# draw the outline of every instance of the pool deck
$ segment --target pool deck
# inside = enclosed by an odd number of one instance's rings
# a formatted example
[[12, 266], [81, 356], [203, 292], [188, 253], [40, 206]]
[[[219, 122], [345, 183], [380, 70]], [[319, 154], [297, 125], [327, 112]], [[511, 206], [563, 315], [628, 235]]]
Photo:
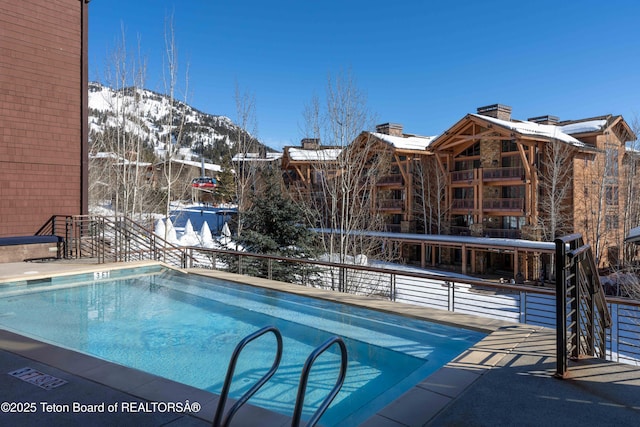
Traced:
[[[225, 273], [192, 269], [190, 273], [207, 275], [372, 308], [488, 332], [487, 337], [417, 385], [363, 424], [368, 427], [430, 426], [561, 425], [636, 425], [640, 416], [640, 367], [590, 359], [572, 363], [569, 378], [564, 380], [555, 379], [555, 333], [552, 329], [511, 323], [363, 297], [336, 293]], [[0, 388], [3, 392], [0, 410], [0, 425], [41, 426], [200, 426], [211, 425], [218, 399], [217, 395], [9, 332], [0, 329]], [[30, 279], [133, 266], [129, 264], [94, 265], [54, 262], [50, 263], [16, 263], [0, 264], [0, 282]], [[254, 427], [291, 425], [289, 417], [251, 406], [247, 406], [238, 412], [233, 425]], [[48, 391], [7, 374], [25, 366], [68, 382]], [[166, 403], [185, 403], [201, 405], [199, 410], [188, 413], [166, 410]], [[73, 403], [97, 405], [96, 412], [74, 412]], [[23, 403], [35, 403], [26, 408], [34, 412], [6, 412], [6, 408], [17, 411], [25, 408]]]

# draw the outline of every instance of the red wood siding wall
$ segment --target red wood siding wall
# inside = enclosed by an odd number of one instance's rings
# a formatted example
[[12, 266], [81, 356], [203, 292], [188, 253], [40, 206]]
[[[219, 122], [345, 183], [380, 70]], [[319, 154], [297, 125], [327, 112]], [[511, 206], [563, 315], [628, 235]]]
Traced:
[[0, 236], [32, 234], [54, 214], [81, 214], [82, 146], [82, 52], [82, 0], [32, 0], [28, 1], [0, 0]]

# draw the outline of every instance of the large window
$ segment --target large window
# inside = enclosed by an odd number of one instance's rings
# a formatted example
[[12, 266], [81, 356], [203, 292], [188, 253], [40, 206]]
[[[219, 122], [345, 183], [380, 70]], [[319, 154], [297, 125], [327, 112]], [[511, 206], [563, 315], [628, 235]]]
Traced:
[[480, 167], [480, 162], [479, 158], [474, 160], [456, 160], [454, 170], [457, 171], [462, 171], [475, 169]]
[[454, 188], [454, 199], [473, 199], [474, 197], [474, 188], [472, 187], [463, 187], [461, 188]]
[[617, 215], [607, 215], [605, 218], [605, 226], [606, 230], [617, 230], [619, 227], [619, 219]]
[[510, 156], [506, 156], [502, 157], [502, 167], [522, 167], [522, 163], [521, 158], [519, 155], [508, 155]]
[[522, 228], [526, 223], [526, 218], [524, 217], [506, 216], [502, 218], [502, 228], [505, 229], [516, 229], [518, 230]]
[[618, 156], [618, 152], [616, 148], [606, 148], [605, 169], [605, 177], [616, 177], [619, 175]]
[[502, 151], [503, 153], [510, 152], [517, 152], [518, 148], [517, 144], [515, 140], [502, 140], [501, 142], [502, 148], [501, 152]]
[[525, 195], [525, 185], [519, 186], [506, 186], [502, 187], [502, 198], [517, 199], [524, 199]]
[[606, 186], [605, 191], [605, 200], [607, 205], [610, 206], [617, 206], [618, 204], [619, 194], [619, 190], [617, 186]]
[[480, 156], [480, 143], [476, 143], [466, 149], [457, 156], [462, 157]]

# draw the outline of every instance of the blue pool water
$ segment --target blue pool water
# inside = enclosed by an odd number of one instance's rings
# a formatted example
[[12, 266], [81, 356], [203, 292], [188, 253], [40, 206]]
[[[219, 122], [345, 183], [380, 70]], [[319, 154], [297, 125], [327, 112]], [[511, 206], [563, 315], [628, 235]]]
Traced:
[[[217, 393], [221, 390], [231, 353], [238, 342], [247, 335], [267, 325], [273, 325], [281, 330], [284, 341], [283, 359], [277, 373], [249, 402], [287, 415], [292, 415], [302, 365], [311, 351], [334, 334], [343, 337], [347, 346], [349, 363], [345, 385], [321, 420], [324, 426], [356, 426], [486, 335], [481, 333], [280, 292], [191, 275], [155, 267], [145, 267], [143, 271], [130, 269], [36, 281], [29, 281], [0, 286], [0, 326], [19, 333]], [[275, 339], [269, 334], [250, 344], [240, 356], [230, 396], [238, 397], [270, 367], [275, 353]], [[305, 416], [309, 417], [333, 386], [339, 370], [339, 356], [333, 347], [318, 359], [312, 370], [305, 400]]]

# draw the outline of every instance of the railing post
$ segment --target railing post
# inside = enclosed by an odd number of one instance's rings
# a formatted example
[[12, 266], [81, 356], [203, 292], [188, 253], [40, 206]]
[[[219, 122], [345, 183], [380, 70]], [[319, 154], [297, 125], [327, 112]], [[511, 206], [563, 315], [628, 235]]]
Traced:
[[447, 286], [447, 303], [448, 311], [449, 311], [453, 312], [455, 308], [454, 297], [454, 283], [450, 281], [444, 281]]
[[563, 239], [555, 239], [556, 249], [556, 371], [555, 375], [563, 379], [567, 369], [567, 336], [566, 325], [567, 321], [566, 314], [566, 271], [565, 267], [566, 259], [566, 248]]
[[396, 283], [397, 277], [394, 273], [390, 274], [390, 301], [396, 301]]
[[[618, 314], [619, 304], [615, 303], [616, 304], [611, 304], [610, 309], [612, 320], [610, 331], [610, 354], [609, 359], [615, 362], [619, 362], [618, 346], [619, 340], [619, 329]], [[606, 349], [606, 342], [605, 344], [605, 351]], [[612, 309], [615, 308], [615, 310]]]
[[340, 267], [339, 289], [340, 292], [347, 292], [347, 271], [346, 267]]
[[588, 275], [589, 308], [589, 311], [587, 319], [588, 323], [588, 328], [590, 337], [589, 340], [589, 348], [590, 356], [596, 356], [596, 343], [597, 339], [596, 334], [597, 334], [595, 322], [595, 311], [598, 309], [595, 300], [595, 286], [594, 282], [593, 273]]

